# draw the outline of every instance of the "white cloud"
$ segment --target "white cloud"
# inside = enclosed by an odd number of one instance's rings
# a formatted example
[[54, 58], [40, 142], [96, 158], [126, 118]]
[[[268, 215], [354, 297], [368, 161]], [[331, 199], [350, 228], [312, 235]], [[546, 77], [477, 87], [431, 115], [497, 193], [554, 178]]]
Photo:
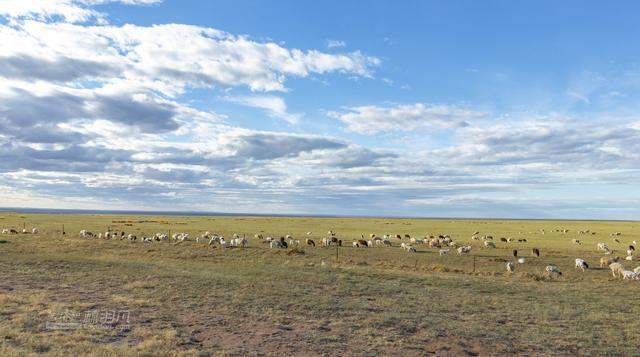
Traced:
[[97, 21], [101, 23], [106, 23], [105, 14], [97, 11], [91, 7], [97, 5], [109, 3], [121, 3], [129, 5], [148, 5], [161, 2], [163, 0], [3, 0], [0, 4], [0, 16], [4, 16], [12, 19], [18, 19], [59, 20], [75, 23], [93, 21]]
[[256, 96], [224, 97], [226, 100], [242, 104], [248, 106], [266, 110], [270, 116], [279, 118], [288, 122], [291, 124], [297, 124], [302, 114], [290, 113], [287, 110], [287, 105], [283, 98], [272, 95], [258, 95]]
[[375, 105], [352, 107], [345, 112], [330, 112], [328, 116], [338, 119], [347, 125], [347, 130], [366, 135], [370, 135], [390, 131], [410, 131], [434, 128], [444, 128], [463, 127], [468, 125], [467, 120], [485, 116], [485, 113], [451, 105], [415, 103], [415, 104], [398, 105], [383, 107]]

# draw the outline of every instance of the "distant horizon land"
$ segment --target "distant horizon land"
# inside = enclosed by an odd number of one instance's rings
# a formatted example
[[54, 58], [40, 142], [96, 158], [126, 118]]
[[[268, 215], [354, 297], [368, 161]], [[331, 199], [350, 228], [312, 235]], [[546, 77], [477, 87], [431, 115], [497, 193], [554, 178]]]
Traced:
[[269, 213], [229, 212], [191, 211], [167, 211], [145, 210], [119, 210], [73, 209], [41, 208], [16, 207], [0, 207], [0, 212], [15, 213], [38, 214], [72, 214], [89, 215], [93, 214], [108, 215], [134, 215], [157, 216], [199, 216], [204, 217], [209, 216], [213, 217], [217, 216], [228, 217], [276, 217], [281, 218], [285, 217], [316, 218], [357, 218], [380, 219], [384, 218], [389, 219], [413, 219], [436, 220], [457, 220], [516, 221], [600, 221], [623, 222], [640, 222], [640, 220], [624, 219], [591, 219], [569, 218], [515, 218], [493, 217], [470, 217], [402, 216], [364, 215], [299, 214], [293, 213]]

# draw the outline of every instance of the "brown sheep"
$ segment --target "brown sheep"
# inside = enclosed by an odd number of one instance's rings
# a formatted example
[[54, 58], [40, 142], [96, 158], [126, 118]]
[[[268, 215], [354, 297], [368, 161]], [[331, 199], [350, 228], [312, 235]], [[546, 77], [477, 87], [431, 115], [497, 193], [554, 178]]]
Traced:
[[360, 239], [356, 241], [356, 246], [359, 247], [368, 247], [368, 245], [367, 241], [363, 239]]
[[601, 268], [605, 268], [609, 266], [611, 264], [619, 261], [620, 258], [618, 257], [612, 257], [610, 258], [606, 257], [602, 257], [600, 260], [600, 266]]

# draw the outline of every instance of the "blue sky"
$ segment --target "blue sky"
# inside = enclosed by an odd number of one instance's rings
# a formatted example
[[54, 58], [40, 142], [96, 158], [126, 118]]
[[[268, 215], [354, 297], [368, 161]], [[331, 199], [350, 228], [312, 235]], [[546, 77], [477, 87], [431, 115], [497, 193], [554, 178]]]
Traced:
[[88, 0], [0, 0], [0, 137], [0, 157], [6, 164], [0, 167], [0, 206], [109, 209], [190, 210], [235, 212], [469, 217], [638, 219], [640, 211], [640, 119], [637, 115], [640, 89], [638, 5], [634, 2], [379, 1], [371, 2]]

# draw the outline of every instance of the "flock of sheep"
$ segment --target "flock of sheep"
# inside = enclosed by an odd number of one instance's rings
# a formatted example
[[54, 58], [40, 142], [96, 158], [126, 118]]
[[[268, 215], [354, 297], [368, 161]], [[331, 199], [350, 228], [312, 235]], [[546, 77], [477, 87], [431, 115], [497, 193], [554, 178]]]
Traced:
[[[399, 247], [406, 252], [413, 253], [418, 252], [416, 247], [421, 246], [437, 249], [440, 256], [448, 255], [453, 248], [459, 256], [471, 253], [472, 245], [463, 245], [456, 242], [447, 234], [427, 235], [423, 238], [415, 238], [407, 234], [386, 235], [380, 236], [371, 233], [367, 240], [362, 234], [360, 239], [356, 239], [351, 242], [352, 247], [357, 248], [382, 247], [395, 247], [394, 243], [399, 243]], [[175, 245], [190, 240], [191, 236], [187, 233], [175, 233], [170, 236], [165, 233], [157, 233], [151, 236], [144, 236], [139, 238], [133, 234], [122, 231], [110, 231], [95, 233], [85, 230], [81, 230], [78, 235], [82, 238], [113, 239], [128, 240], [132, 242], [139, 241], [149, 243], [153, 242], [172, 241]], [[613, 255], [614, 251], [606, 243], [600, 242], [596, 245], [596, 251], [601, 251], [607, 256], [600, 259], [600, 267], [610, 269], [614, 277], [620, 277], [625, 280], [640, 280], [640, 266], [632, 270], [626, 270], [619, 257]], [[249, 242], [246, 237], [235, 234], [228, 241], [224, 236], [206, 231], [194, 239], [196, 243], [207, 242], [209, 246], [218, 246], [222, 248], [230, 248], [237, 247], [248, 248]], [[265, 237], [261, 234], [255, 234], [254, 238], [269, 245], [270, 249], [283, 249], [301, 246], [301, 241], [294, 238], [288, 234], [277, 239], [270, 236]], [[326, 235], [319, 243], [324, 247], [335, 246], [343, 246], [343, 241], [332, 231], [328, 231]], [[471, 238], [476, 241], [483, 240], [481, 248], [492, 249], [497, 247], [493, 240], [493, 236], [485, 235], [481, 237], [479, 232], [475, 232]], [[1, 234], [38, 234], [38, 228], [17, 230], [10, 228], [4, 228]], [[576, 258], [574, 267], [584, 272], [589, 269], [589, 265], [583, 258]], [[561, 276], [562, 272], [558, 266], [548, 265], [545, 269], [546, 275]], [[628, 246], [626, 260], [633, 261], [636, 243], [635, 239]], [[306, 232], [305, 244], [312, 247], [316, 247], [316, 243], [311, 237], [313, 232]], [[507, 243], [527, 243], [526, 239], [503, 238], [499, 241]], [[512, 253], [518, 264], [525, 264], [525, 257], [518, 257], [518, 249], [513, 249]], [[508, 261], [505, 266], [508, 272], [513, 273], [516, 269], [516, 262]], [[622, 244], [620, 240], [621, 232], [616, 232], [611, 234], [615, 243]], [[540, 257], [540, 252], [538, 248], [531, 248], [531, 254], [535, 257]], [[596, 234], [587, 230], [577, 232], [582, 235], [587, 234]], [[582, 245], [581, 241], [577, 239], [572, 239], [572, 243]], [[563, 229], [555, 231], [566, 234], [569, 230]], [[545, 230], [541, 228], [540, 233], [545, 235]]]

